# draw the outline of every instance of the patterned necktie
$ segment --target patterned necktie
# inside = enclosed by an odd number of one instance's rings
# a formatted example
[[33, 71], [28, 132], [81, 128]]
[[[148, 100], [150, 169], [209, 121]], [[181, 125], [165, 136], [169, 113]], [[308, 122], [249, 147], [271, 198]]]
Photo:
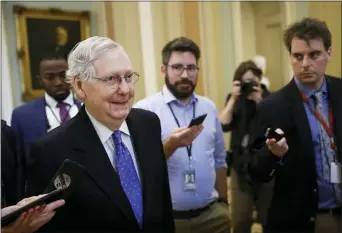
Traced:
[[142, 226], [143, 204], [142, 200], [142, 196], [141, 185], [136, 171], [134, 165], [130, 152], [122, 141], [121, 136], [121, 132], [117, 129], [112, 135], [115, 146], [116, 165], [117, 171], [119, 175], [122, 187], [131, 205], [133, 211], [140, 227]]
[[[330, 164], [335, 161], [334, 160], [335, 151], [331, 148], [331, 142], [330, 138], [328, 134], [324, 128], [321, 123], [318, 124], [319, 128], [320, 137], [321, 149], [321, 154], [323, 169], [323, 174], [324, 180], [330, 183]], [[323, 109], [323, 92], [321, 91], [317, 91], [319, 92], [314, 93], [315, 105], [317, 111], [321, 114], [322, 118], [330, 128], [329, 123], [327, 119], [327, 117], [324, 113]], [[334, 184], [335, 195], [337, 200], [341, 205], [342, 203], [342, 190], [340, 186], [340, 184]]]
[[62, 123], [63, 123], [70, 119], [69, 110], [68, 112], [67, 106], [71, 106], [68, 104], [63, 102], [59, 102], [57, 105], [58, 109], [59, 107], [59, 111], [61, 122]]

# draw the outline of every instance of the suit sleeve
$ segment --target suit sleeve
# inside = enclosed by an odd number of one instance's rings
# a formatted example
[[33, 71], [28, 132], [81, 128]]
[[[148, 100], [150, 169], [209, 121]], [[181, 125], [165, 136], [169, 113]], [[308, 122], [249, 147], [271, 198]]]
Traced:
[[2, 143], [1, 148], [3, 163], [2, 165], [3, 175], [2, 179], [4, 182], [5, 187], [4, 188], [7, 205], [14, 205], [24, 197], [25, 179], [25, 163], [21, 153], [20, 154], [17, 150], [16, 136], [14, 131], [11, 127], [7, 125], [5, 121], [1, 120], [2, 127], [1, 130], [2, 130], [1, 135], [2, 135], [1, 142]]
[[30, 154], [30, 158], [32, 158], [33, 159], [29, 161], [28, 167], [27, 180], [27, 186], [25, 196], [28, 197], [43, 194], [44, 190], [48, 183], [48, 181], [47, 177], [49, 177], [49, 176], [46, 172], [48, 168], [44, 161], [42, 148], [41, 147], [38, 143], [34, 143], [31, 147]]
[[22, 131], [20, 123], [20, 119], [18, 111], [15, 109], [12, 114], [11, 123], [11, 128], [14, 130], [16, 139], [16, 147], [17, 153], [21, 155], [22, 157], [25, 168], [25, 169], [27, 168], [27, 164], [26, 157], [27, 159], [26, 151], [23, 138]]
[[268, 127], [273, 128], [275, 127], [272, 124], [272, 118], [275, 117], [271, 115], [272, 111], [264, 102], [258, 105], [255, 119], [254, 117], [252, 138], [250, 148], [251, 159], [248, 166], [251, 179], [255, 181], [262, 182], [268, 182], [273, 179], [275, 174], [275, 170], [278, 164], [279, 158], [272, 154], [268, 149], [265, 143], [266, 139], [264, 135]]
[[19, 201], [24, 197], [24, 193], [26, 181], [26, 167], [25, 160], [24, 156], [19, 148], [17, 141], [16, 135], [13, 129], [12, 128], [7, 126], [6, 128], [7, 134], [6, 132], [8, 142], [11, 150], [13, 154], [14, 161], [15, 161], [14, 165], [14, 169], [13, 173], [15, 182], [16, 190], [16, 196], [18, 201]]
[[163, 181], [163, 195], [164, 199], [163, 208], [164, 209], [163, 214], [163, 232], [168, 232], [172, 233], [175, 232], [175, 228], [173, 216], [172, 201], [171, 197], [169, 181], [167, 164], [164, 153], [161, 137], [161, 130], [160, 121], [158, 117], [157, 118], [156, 122], [157, 132], [157, 136], [159, 143], [160, 151], [162, 159], [162, 163]]
[[[54, 158], [55, 155], [44, 150], [44, 148], [48, 148], [48, 146], [43, 146], [38, 142], [32, 144], [30, 152], [30, 156], [32, 159], [29, 164], [27, 180], [26, 197], [29, 197], [38, 195], [43, 194], [46, 188], [50, 183], [50, 182], [58, 168], [53, 164], [58, 164]], [[63, 229], [64, 223], [64, 217], [63, 213], [64, 207], [60, 207], [56, 212], [55, 216], [46, 224], [40, 228], [37, 232], [57, 232], [55, 231], [64, 232], [58, 230]]]

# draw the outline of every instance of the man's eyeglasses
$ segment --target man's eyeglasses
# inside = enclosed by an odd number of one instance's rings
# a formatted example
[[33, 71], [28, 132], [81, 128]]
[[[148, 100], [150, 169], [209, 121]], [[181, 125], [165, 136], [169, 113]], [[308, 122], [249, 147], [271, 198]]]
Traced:
[[133, 72], [125, 76], [121, 76], [117, 75], [110, 76], [103, 78], [97, 78], [95, 77], [93, 78], [102, 82], [108, 87], [113, 88], [117, 88], [121, 83], [123, 78], [128, 85], [134, 85], [138, 80], [140, 76], [137, 72]]
[[177, 75], [181, 75], [184, 71], [185, 69], [190, 77], [191, 76], [192, 76], [197, 74], [199, 70], [199, 67], [196, 65], [192, 65], [184, 66], [181, 64], [174, 64], [172, 65], [167, 65], [167, 66], [172, 68], [173, 72]]

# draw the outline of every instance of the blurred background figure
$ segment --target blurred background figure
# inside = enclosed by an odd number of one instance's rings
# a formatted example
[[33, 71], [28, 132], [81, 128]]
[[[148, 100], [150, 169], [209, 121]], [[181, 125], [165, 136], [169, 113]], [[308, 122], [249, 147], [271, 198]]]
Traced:
[[18, 147], [16, 140], [16, 136], [14, 131], [11, 127], [7, 125], [6, 121], [1, 120], [1, 208], [4, 208], [8, 206], [14, 205], [20, 200], [24, 197], [24, 191], [26, 175], [25, 164], [25, 159], [22, 154], [20, 149], [17, 149]]
[[253, 222], [252, 216], [254, 205], [256, 205], [258, 216], [257, 221], [263, 224], [266, 218], [268, 203], [271, 198], [271, 187], [267, 184], [264, 185], [256, 182], [252, 182], [248, 174], [247, 165], [250, 156], [247, 149], [249, 139], [253, 129], [252, 125], [254, 116], [256, 112], [256, 105], [261, 102], [264, 97], [268, 95], [261, 87], [262, 70], [258, 68], [253, 61], [249, 60], [239, 65], [235, 72], [232, 93], [228, 95], [226, 105], [220, 115], [220, 119], [222, 126], [224, 132], [232, 132], [231, 139], [231, 150], [228, 154], [230, 163], [231, 170], [232, 218], [234, 233], [250, 233]]
[[265, 57], [260, 55], [257, 55], [253, 57], [252, 60], [256, 65], [259, 69], [261, 69], [263, 76], [262, 74], [261, 83], [260, 81], [261, 86], [265, 92], [269, 92], [270, 88], [270, 82], [269, 78], [265, 76], [266, 72], [267, 65], [267, 61]]

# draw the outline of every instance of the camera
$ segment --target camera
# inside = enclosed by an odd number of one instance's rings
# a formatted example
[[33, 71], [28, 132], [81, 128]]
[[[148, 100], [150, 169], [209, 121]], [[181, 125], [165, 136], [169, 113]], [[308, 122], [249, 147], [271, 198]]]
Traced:
[[253, 88], [253, 87], [259, 85], [253, 80], [248, 80], [250, 81], [243, 82], [243, 84], [241, 86], [241, 91], [240, 91], [242, 96], [246, 96], [246, 97], [250, 95], [251, 93], [255, 91]]

